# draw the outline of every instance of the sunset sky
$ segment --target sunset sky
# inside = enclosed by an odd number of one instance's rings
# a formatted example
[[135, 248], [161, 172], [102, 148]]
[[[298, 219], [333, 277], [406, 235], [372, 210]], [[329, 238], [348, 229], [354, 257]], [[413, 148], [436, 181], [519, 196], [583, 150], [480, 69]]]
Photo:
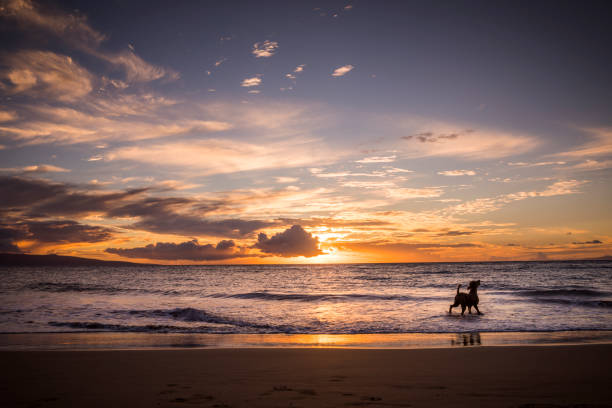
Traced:
[[43, 2], [12, 0], [0, 3], [0, 252], [47, 253], [139, 262], [168, 263], [298, 263], [529, 260], [594, 258], [612, 254], [612, 28], [607, 2], [521, 1], [236, 1], [166, 2], [83, 1]]

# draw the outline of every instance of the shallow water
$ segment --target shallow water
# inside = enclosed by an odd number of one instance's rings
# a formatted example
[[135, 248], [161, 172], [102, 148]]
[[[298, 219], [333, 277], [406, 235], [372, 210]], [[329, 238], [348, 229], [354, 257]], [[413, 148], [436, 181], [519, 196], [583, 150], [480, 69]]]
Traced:
[[[242, 266], [168, 266], [65, 268], [0, 268], [0, 333], [65, 332], [221, 333], [344, 334], [391, 333], [459, 333], [463, 332], [612, 330], [612, 262], [600, 261], [566, 262], [308, 265]], [[458, 308], [450, 316], [447, 309], [454, 297], [457, 284], [467, 285], [473, 279], [481, 279], [479, 291], [481, 316], [473, 315], [460, 316]]]

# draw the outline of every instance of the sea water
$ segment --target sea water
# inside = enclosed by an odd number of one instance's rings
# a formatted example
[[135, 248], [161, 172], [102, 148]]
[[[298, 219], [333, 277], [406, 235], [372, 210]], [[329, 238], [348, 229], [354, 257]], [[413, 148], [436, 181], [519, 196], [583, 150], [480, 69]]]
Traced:
[[[263, 265], [88, 267], [0, 267], [0, 333], [87, 332], [150, 333], [273, 334], [373, 334], [591, 331], [612, 330], [612, 261], [574, 261], [566, 262], [435, 263], [403, 264]], [[460, 307], [448, 313], [459, 283], [465, 290], [470, 280], [481, 280], [478, 293], [482, 315], [460, 315]]]

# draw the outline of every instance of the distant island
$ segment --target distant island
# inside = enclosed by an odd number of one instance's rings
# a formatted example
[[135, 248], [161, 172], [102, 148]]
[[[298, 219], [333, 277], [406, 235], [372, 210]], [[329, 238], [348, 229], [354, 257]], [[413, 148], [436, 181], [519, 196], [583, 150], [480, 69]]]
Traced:
[[6, 254], [0, 254], [0, 266], [72, 266], [78, 267], [89, 266], [111, 266], [124, 267], [131, 266], [152, 265], [150, 264], [142, 264], [130, 262], [114, 261], [108, 261], [93, 259], [68, 256], [54, 255], [56, 254], [46, 255], [12, 254], [4, 253]]

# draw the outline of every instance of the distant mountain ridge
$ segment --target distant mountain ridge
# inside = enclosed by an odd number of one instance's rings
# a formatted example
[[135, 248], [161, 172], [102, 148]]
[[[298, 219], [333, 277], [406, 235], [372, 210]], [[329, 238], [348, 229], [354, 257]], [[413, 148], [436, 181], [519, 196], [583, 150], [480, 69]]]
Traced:
[[143, 264], [119, 261], [109, 261], [69, 256], [53, 255], [40, 255], [18, 254], [8, 254], [0, 254], [0, 266], [124, 266], [133, 266], [152, 265], [150, 264]]

